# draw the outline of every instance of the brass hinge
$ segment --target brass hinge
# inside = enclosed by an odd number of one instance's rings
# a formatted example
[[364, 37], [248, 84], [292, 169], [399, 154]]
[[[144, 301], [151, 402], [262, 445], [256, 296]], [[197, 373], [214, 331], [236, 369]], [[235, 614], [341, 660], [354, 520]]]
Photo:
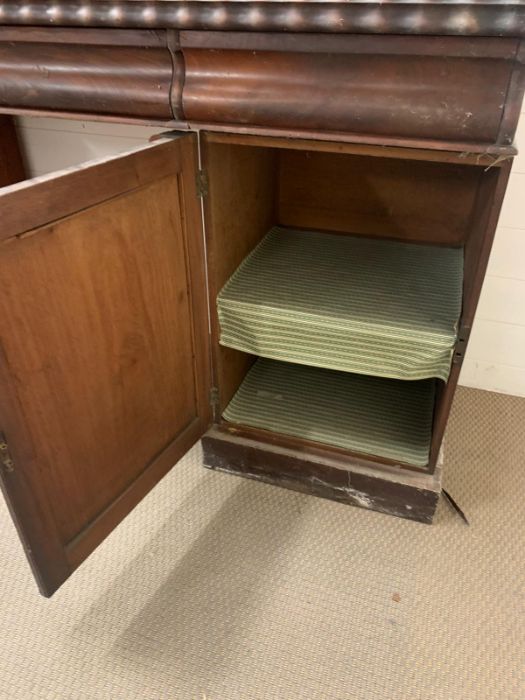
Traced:
[[4, 434], [0, 431], [0, 463], [6, 472], [10, 472], [14, 471], [14, 463], [11, 457], [8, 445]]
[[471, 327], [461, 326], [458, 332], [458, 336], [454, 347], [452, 360], [453, 364], [462, 364], [465, 354], [466, 348], [468, 341], [470, 333]]
[[205, 170], [199, 169], [196, 174], [196, 180], [197, 196], [200, 198], [205, 198], [208, 194], [208, 179], [207, 174]]
[[210, 391], [210, 404], [212, 409], [212, 413], [214, 421], [217, 421], [220, 417], [220, 409], [219, 396], [219, 392], [217, 387], [212, 387]]

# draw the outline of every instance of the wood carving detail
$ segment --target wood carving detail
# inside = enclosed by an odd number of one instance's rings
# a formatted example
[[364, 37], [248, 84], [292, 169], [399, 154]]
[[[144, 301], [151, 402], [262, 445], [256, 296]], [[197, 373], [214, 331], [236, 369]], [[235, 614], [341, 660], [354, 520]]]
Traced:
[[134, 0], [115, 1], [63, 0], [38, 0], [31, 2], [7, 0], [0, 3], [0, 22], [4, 24], [93, 27], [132, 27], [251, 31], [352, 33], [505, 36], [525, 36], [525, 7], [519, 2], [468, 2], [457, 0], [442, 2], [322, 2], [184, 1], [168, 0], [141, 2]]

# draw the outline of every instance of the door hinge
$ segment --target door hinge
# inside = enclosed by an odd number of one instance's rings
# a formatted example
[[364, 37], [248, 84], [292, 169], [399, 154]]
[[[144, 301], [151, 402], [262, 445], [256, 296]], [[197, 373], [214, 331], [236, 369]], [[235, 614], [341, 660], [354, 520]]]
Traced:
[[14, 463], [12, 459], [10, 454], [9, 447], [4, 434], [0, 431], [0, 463], [6, 472], [10, 472], [14, 471]]
[[459, 330], [456, 342], [454, 346], [452, 362], [455, 364], [459, 364], [461, 365], [464, 359], [466, 349], [470, 333], [470, 327], [465, 326], [461, 326]]
[[208, 179], [207, 174], [205, 170], [199, 169], [196, 174], [196, 180], [197, 196], [200, 198], [205, 198], [208, 194]]
[[212, 387], [210, 390], [210, 406], [211, 404], [213, 418], [216, 423], [220, 417], [220, 409], [219, 396], [219, 392], [217, 387]]

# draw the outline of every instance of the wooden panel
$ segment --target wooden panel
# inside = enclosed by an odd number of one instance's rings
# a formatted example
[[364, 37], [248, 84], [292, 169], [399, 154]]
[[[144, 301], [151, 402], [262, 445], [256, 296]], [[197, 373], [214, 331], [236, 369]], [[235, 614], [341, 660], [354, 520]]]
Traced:
[[83, 173], [93, 179], [92, 200], [85, 209], [3, 242], [0, 248], [0, 311], [4, 322], [0, 333], [2, 374], [0, 424], [8, 442], [15, 469], [2, 473], [4, 487], [44, 593], [50, 594], [200, 436], [209, 421], [209, 361], [202, 242], [194, 180], [193, 141], [188, 137], [146, 149], [144, 166], [147, 173], [149, 154], [155, 147], [170, 166], [159, 169], [158, 177], [136, 185], [123, 174], [128, 169], [141, 168], [136, 154], [119, 160], [122, 178], [113, 171], [114, 182], [122, 184], [119, 195], [112, 188], [104, 195], [97, 188], [99, 176], [109, 164], [93, 166]]
[[[486, 161], [487, 157], [494, 161], [501, 157], [507, 158], [515, 156], [517, 152], [516, 146], [510, 145], [466, 142], [468, 141], [446, 141], [438, 139], [399, 137], [383, 135], [357, 134], [352, 132], [311, 130], [296, 128], [292, 130], [283, 128], [249, 126], [241, 124], [232, 125], [191, 121], [169, 124], [175, 128], [184, 130], [188, 128], [201, 131], [213, 132], [223, 137], [240, 135], [242, 139], [276, 139], [282, 143], [289, 141], [292, 148], [296, 140], [313, 141], [320, 143], [370, 146], [371, 148], [384, 147], [395, 149], [413, 149], [417, 152], [421, 153], [430, 149], [448, 154], [454, 153], [460, 156], [465, 153], [465, 162], [469, 163], [479, 156], [480, 163]], [[430, 158], [430, 160], [439, 160], [439, 158]]]
[[172, 143], [168, 142], [153, 146], [140, 147], [125, 155], [102, 159], [96, 166], [97, 178], [92, 177], [93, 167], [73, 166], [64, 170], [19, 183], [6, 189], [1, 193], [2, 217], [2, 227], [0, 231], [0, 240], [19, 235], [40, 225], [72, 214], [79, 210], [92, 206], [99, 201], [148, 184], [159, 178], [178, 173], [178, 163], [170, 159], [169, 155], [173, 149]]
[[476, 189], [482, 168], [444, 163], [431, 163], [390, 158], [369, 158], [364, 156], [340, 155], [307, 151], [290, 151], [282, 150], [280, 157], [279, 223], [295, 227], [314, 228], [433, 243], [460, 244], [465, 238], [476, 194]]
[[[518, 43], [516, 39], [449, 37], [405, 37], [401, 35], [374, 37], [359, 35], [296, 33], [288, 34], [264, 32], [180, 31], [180, 45], [184, 48], [200, 48], [311, 53], [354, 54], [401, 55], [435, 56], [514, 59]], [[4, 31], [16, 31], [13, 27]], [[0, 38], [3, 31], [0, 27]]]
[[207, 251], [209, 268], [210, 298], [214, 344], [216, 351], [215, 365], [216, 381], [219, 388], [221, 409], [227, 405], [253, 361], [252, 357], [231, 349], [217, 345], [219, 332], [216, 310], [216, 298], [219, 291], [241, 262], [263, 237], [275, 221], [276, 155], [271, 149], [248, 148], [231, 144], [209, 144], [205, 138], [204, 161], [209, 183], [209, 191], [205, 203], [207, 226]]
[[173, 69], [172, 56], [167, 48], [146, 48], [111, 45], [82, 45], [80, 36], [78, 44], [19, 43], [0, 43], [0, 105], [11, 109], [24, 108], [57, 111], [168, 119], [174, 118], [170, 104]]
[[464, 301], [463, 322], [470, 330], [474, 318], [497, 226], [502, 204], [511, 170], [512, 162], [508, 160], [501, 168], [488, 170], [483, 172], [469, 226], [469, 234], [465, 251]]
[[99, 45], [114, 46], [132, 46], [162, 48], [168, 47], [167, 31], [146, 29], [113, 29], [83, 28], [81, 32], [77, 29], [70, 27], [64, 28], [56, 27], [36, 27], [0, 26], [0, 42], [48, 43], [55, 44], [78, 44], [95, 46]]
[[0, 188], [18, 182], [23, 179], [25, 175], [22, 157], [19, 147], [15, 127], [12, 118], [5, 116], [0, 116]]
[[209, 123], [239, 124], [280, 128], [351, 132], [358, 134], [494, 143], [498, 140], [500, 124], [514, 61], [503, 58], [481, 58], [420, 55], [415, 47], [413, 55], [374, 52], [375, 38], [371, 38], [368, 50], [362, 53], [293, 53], [282, 51], [183, 48], [186, 70], [182, 109], [187, 120]]
[[43, 0], [26, 5], [16, 0], [4, 0], [1, 5], [3, 22], [7, 24], [60, 26], [147, 27], [169, 27], [185, 29], [247, 30], [288, 32], [295, 31], [306, 32], [422, 34], [521, 36], [525, 35], [525, 8], [518, 2], [506, 2], [503, 6], [501, 0], [470, 2], [455, 0], [447, 2], [428, 2], [424, 0], [413, 0], [409, 2], [350, 2], [346, 0], [297, 2], [223, 1], [218, 9], [216, 1], [196, 0], [182, 3], [178, 0], [151, 0], [146, 4], [132, 0], [100, 0], [87, 6], [84, 0]]
[[354, 140], [350, 140], [350, 135], [337, 135], [342, 140], [335, 140], [328, 134], [318, 134], [315, 139], [299, 137], [295, 131], [293, 137], [280, 135], [269, 135], [255, 132], [240, 131], [233, 133], [217, 128], [217, 132], [209, 131], [206, 136], [209, 143], [234, 143], [240, 145], [266, 147], [277, 149], [309, 151], [320, 151], [331, 153], [368, 156], [378, 158], [391, 158], [417, 160], [430, 162], [454, 163], [463, 165], [468, 164], [493, 168], [501, 165], [506, 158], [517, 155], [517, 149], [513, 147], [494, 147], [481, 152], [473, 152], [466, 144], [464, 152], [437, 148], [437, 144], [425, 143], [425, 148], [412, 146], [408, 151], [406, 146], [365, 143], [358, 140], [354, 134]]

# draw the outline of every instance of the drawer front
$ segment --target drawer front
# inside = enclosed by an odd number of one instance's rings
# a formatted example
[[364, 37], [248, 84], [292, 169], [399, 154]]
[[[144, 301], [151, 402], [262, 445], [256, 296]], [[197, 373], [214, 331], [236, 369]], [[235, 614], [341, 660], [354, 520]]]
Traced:
[[0, 32], [0, 107], [16, 110], [28, 109], [32, 110], [169, 120], [173, 117], [170, 94], [174, 65], [168, 48], [150, 47], [120, 46], [41, 42], [4, 42]]
[[216, 40], [220, 47], [183, 47], [186, 69], [186, 78], [183, 94], [183, 108], [186, 119], [194, 122], [347, 133], [404, 139], [434, 140], [463, 143], [512, 144], [515, 125], [502, 131], [509, 104], [521, 98], [518, 85], [513, 82], [518, 42], [507, 40], [442, 38], [438, 39], [371, 37], [338, 37], [330, 51], [330, 41], [299, 43], [291, 37], [289, 50], [274, 50], [275, 42], [258, 42], [262, 48], [251, 50], [240, 48], [239, 40], [227, 49], [224, 38]]
[[263, 130], [284, 135], [436, 147], [444, 144], [455, 149], [485, 151], [487, 147], [507, 148], [513, 141], [523, 94], [523, 70], [519, 39], [490, 37], [370, 36], [351, 34], [265, 34], [257, 32], [165, 31], [146, 33], [132, 30], [0, 27], [0, 111], [37, 111], [100, 116], [109, 119], [121, 117], [171, 123], [185, 127], [254, 132]]

